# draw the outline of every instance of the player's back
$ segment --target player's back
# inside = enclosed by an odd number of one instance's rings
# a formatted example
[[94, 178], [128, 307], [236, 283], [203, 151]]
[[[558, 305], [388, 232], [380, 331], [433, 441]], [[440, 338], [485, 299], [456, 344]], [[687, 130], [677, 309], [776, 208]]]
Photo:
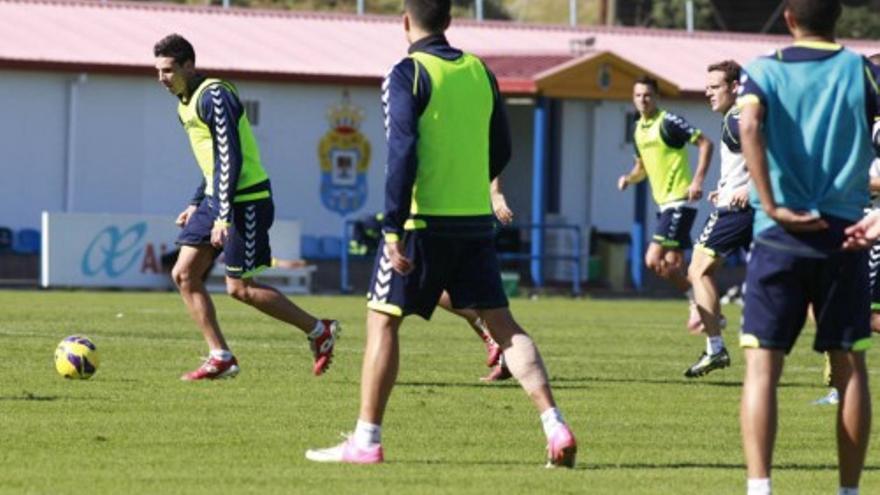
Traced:
[[[872, 157], [868, 111], [870, 107], [864, 57], [831, 43], [819, 46], [794, 46], [757, 60], [748, 66], [744, 92], [761, 99], [766, 112], [763, 130], [767, 145], [770, 178], [777, 203], [788, 208], [836, 216], [848, 220], [858, 219], [868, 199], [867, 173]], [[769, 226], [772, 222], [763, 215], [755, 221]], [[758, 207], [757, 198], [753, 198], [753, 204]]]

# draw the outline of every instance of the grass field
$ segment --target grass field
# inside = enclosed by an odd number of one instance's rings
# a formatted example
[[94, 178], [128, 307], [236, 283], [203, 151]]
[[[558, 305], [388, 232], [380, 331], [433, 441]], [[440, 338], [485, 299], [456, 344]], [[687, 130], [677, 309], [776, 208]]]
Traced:
[[[560, 405], [579, 438], [579, 465], [574, 471], [543, 470], [544, 441], [537, 415], [516, 384], [485, 385], [476, 380], [485, 371], [483, 347], [463, 321], [439, 312], [430, 324], [411, 318], [402, 333], [402, 368], [386, 419], [384, 434], [386, 464], [378, 466], [315, 465], [303, 459], [304, 449], [337, 443], [339, 432], [352, 430], [356, 417], [364, 315], [363, 300], [353, 297], [304, 297], [296, 300], [312, 312], [341, 319], [345, 329], [332, 370], [322, 378], [311, 377], [308, 347], [303, 336], [225, 297], [217, 298], [221, 322], [243, 368], [235, 380], [205, 383], [182, 383], [177, 376], [197, 365], [205, 347], [174, 293], [1, 292], [0, 304], [0, 493], [323, 493], [443, 493], [740, 494], [746, 492], [737, 418], [742, 366], [741, 352], [732, 346], [733, 367], [691, 382], [680, 374], [697, 356], [704, 342], [682, 330], [686, 309], [681, 301], [513, 300], [514, 313], [537, 341], [545, 357]], [[810, 351], [811, 327], [789, 360], [780, 393], [781, 421], [774, 476], [776, 494], [836, 494], [833, 407], [810, 404], [826, 391], [821, 383], [822, 357]], [[72, 333], [85, 333], [97, 342], [103, 363], [90, 381], [65, 381], [55, 374], [51, 361], [56, 342]], [[870, 451], [862, 493], [880, 493], [880, 448], [875, 440]], [[724, 308], [731, 323], [739, 320], [739, 307]], [[735, 332], [727, 331], [728, 344], [736, 344]]]

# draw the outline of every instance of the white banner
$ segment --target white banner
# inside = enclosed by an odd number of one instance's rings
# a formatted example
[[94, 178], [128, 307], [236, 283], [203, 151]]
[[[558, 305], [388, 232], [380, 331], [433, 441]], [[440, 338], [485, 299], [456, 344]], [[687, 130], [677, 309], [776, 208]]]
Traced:
[[160, 216], [74, 213], [51, 213], [43, 211], [42, 216], [41, 280], [42, 287], [76, 287], [171, 288], [170, 275], [162, 271], [160, 256], [175, 249], [174, 242], [180, 230], [174, 223], [175, 216]]

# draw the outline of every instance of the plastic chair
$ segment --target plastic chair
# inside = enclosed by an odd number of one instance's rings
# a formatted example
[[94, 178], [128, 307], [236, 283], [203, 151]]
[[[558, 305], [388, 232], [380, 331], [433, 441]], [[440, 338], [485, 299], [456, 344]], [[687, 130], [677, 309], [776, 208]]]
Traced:
[[320, 259], [322, 256], [321, 244], [318, 237], [307, 235], [301, 236], [300, 253], [301, 258], [306, 259]]
[[340, 237], [332, 236], [324, 236], [320, 238], [322, 256], [323, 254], [324, 259], [337, 259], [341, 258], [343, 246], [342, 245], [342, 241]]
[[37, 254], [40, 252], [41, 244], [41, 235], [39, 230], [27, 228], [19, 230], [15, 238], [15, 243], [13, 247], [14, 251], [20, 254]]

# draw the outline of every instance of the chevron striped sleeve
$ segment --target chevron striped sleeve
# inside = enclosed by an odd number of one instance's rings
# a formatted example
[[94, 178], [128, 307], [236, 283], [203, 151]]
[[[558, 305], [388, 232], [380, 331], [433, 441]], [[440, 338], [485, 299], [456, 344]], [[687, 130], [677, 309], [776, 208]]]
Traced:
[[243, 106], [235, 94], [222, 84], [214, 84], [205, 90], [200, 97], [198, 108], [200, 118], [210, 128], [213, 139], [213, 149], [214, 165], [213, 186], [215, 201], [212, 211], [216, 224], [230, 225], [232, 220], [232, 204], [243, 162], [243, 157], [240, 138], [238, 131], [238, 123], [243, 114]]

